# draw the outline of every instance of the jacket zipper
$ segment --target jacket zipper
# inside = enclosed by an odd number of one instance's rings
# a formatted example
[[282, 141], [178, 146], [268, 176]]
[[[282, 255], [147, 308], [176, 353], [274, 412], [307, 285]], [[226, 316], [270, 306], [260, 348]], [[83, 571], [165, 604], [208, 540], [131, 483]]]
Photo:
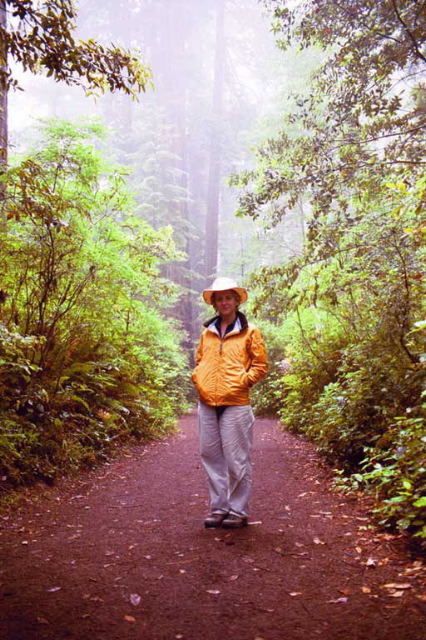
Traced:
[[[223, 339], [221, 335], [219, 335], [220, 341], [219, 355], [220, 357], [222, 356], [222, 352], [224, 336]], [[217, 403], [218, 393], [218, 382], [216, 377], [215, 394], [216, 401]]]
[[[223, 337], [218, 333], [220, 341], [219, 355], [222, 356], [223, 345], [225, 338], [226, 340], [227, 335], [234, 335], [234, 331], [230, 334], [225, 334]], [[216, 381], [216, 385], [215, 394], [217, 400], [217, 383]], [[235, 333], [240, 333], [240, 331], [236, 332]]]

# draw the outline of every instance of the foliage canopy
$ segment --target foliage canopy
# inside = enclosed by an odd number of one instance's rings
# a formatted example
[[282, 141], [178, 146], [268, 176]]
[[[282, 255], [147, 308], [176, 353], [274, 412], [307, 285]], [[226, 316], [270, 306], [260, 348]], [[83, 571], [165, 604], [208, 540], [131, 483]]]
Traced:
[[[22, 65], [23, 69], [36, 73], [44, 71], [57, 81], [84, 86], [87, 92], [99, 92], [119, 90], [130, 95], [135, 95], [146, 88], [151, 79], [151, 72], [142, 62], [140, 54], [112, 45], [105, 47], [92, 39], [85, 41], [76, 41], [72, 35], [75, 30], [77, 14], [72, 0], [54, 0], [47, 2], [38, 2], [34, 0], [4, 0], [8, 16], [8, 24], [0, 26], [0, 38], [6, 53]], [[6, 88], [17, 85], [17, 81], [13, 78], [11, 70], [4, 66], [0, 70], [0, 85]]]
[[[346, 212], [350, 207], [352, 193], [361, 191], [376, 196], [385, 177], [395, 173], [408, 178], [425, 171], [426, 89], [424, 78], [426, 62], [426, 18], [425, 3], [414, 0], [346, 0], [336, 3], [325, 0], [315, 0], [308, 3], [299, 3], [291, 9], [285, 1], [266, 2], [273, 12], [273, 27], [281, 47], [285, 49], [291, 45], [306, 48], [314, 45], [324, 50], [326, 58], [314, 75], [308, 92], [295, 96], [293, 112], [287, 117], [286, 127], [277, 138], [267, 141], [258, 152], [259, 172], [247, 174], [241, 182], [247, 186], [254, 178], [256, 185], [241, 196], [241, 212], [255, 217], [261, 215], [266, 203], [274, 203], [274, 220], [278, 219], [294, 206], [299, 196], [309, 196], [315, 214], [320, 215], [331, 210]], [[311, 231], [315, 226], [315, 215], [311, 222]]]

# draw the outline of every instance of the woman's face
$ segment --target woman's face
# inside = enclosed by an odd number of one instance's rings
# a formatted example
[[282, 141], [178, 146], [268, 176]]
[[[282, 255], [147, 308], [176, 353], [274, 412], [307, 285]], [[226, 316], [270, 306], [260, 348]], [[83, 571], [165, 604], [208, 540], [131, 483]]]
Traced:
[[231, 290], [227, 291], [215, 292], [214, 297], [214, 307], [221, 317], [231, 317], [235, 315], [238, 308], [238, 304], [235, 293]]

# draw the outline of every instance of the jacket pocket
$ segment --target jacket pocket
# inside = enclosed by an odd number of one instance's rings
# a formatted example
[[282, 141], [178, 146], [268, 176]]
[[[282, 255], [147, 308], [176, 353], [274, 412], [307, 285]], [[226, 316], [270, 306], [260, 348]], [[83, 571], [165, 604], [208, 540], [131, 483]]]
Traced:
[[193, 383], [198, 390], [200, 386], [200, 373], [199, 366], [197, 366], [193, 371], [191, 377]]
[[240, 365], [232, 377], [232, 387], [235, 389], [244, 389], [248, 388], [249, 384], [249, 379], [248, 374], [244, 367]]

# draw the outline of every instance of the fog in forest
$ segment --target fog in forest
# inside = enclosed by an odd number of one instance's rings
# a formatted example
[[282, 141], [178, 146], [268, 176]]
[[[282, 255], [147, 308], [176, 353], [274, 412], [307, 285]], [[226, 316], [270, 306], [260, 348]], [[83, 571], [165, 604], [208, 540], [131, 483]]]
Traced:
[[304, 213], [302, 205], [274, 230], [268, 230], [250, 220], [235, 218], [237, 192], [226, 184], [228, 176], [254, 166], [253, 148], [278, 129], [284, 98], [300, 88], [306, 60], [302, 54], [295, 58], [278, 50], [270, 26], [270, 18], [257, 0], [137, 0], [120, 2], [109, 0], [83, 0], [78, 4], [79, 18], [77, 36], [83, 39], [94, 38], [106, 45], [113, 43], [140, 50], [153, 72], [153, 86], [135, 100], [117, 93], [95, 98], [86, 96], [81, 88], [55, 83], [46, 77], [18, 74], [23, 91], [10, 92], [11, 154], [26, 147], [36, 134], [39, 119], [51, 118], [72, 119], [98, 118], [107, 128], [106, 152], [109, 158], [127, 167], [138, 214], [156, 228], [171, 224], [177, 246], [187, 255], [186, 259], [168, 266], [165, 275], [191, 293], [186, 310], [181, 304], [178, 314], [187, 323], [190, 315], [192, 324], [199, 311], [193, 307], [196, 295], [216, 274], [232, 276], [244, 283], [251, 271], [261, 265], [279, 263], [299, 250], [302, 242]]

